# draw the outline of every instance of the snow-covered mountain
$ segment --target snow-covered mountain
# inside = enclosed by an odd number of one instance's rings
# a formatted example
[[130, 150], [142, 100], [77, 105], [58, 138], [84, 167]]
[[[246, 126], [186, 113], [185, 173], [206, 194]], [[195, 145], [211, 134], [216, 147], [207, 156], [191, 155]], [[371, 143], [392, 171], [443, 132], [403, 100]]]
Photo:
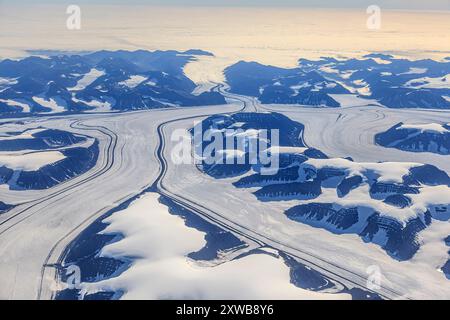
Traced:
[[428, 124], [408, 124], [400, 123], [386, 131], [375, 136], [376, 143], [384, 147], [395, 148], [402, 150], [416, 152], [428, 152], [446, 155], [450, 155], [450, 124], [426, 123]]
[[[303, 125], [276, 113], [261, 113], [247, 114], [243, 113], [220, 118], [216, 116], [205, 120], [202, 127], [204, 131], [213, 129], [223, 132], [238, 125], [246, 130], [258, 130], [280, 128], [281, 139], [279, 148], [269, 145], [272, 151], [279, 153], [279, 170], [274, 174], [268, 175], [261, 172], [262, 164], [248, 165], [212, 165], [204, 164], [199, 167], [209, 175], [216, 178], [234, 178], [234, 187], [245, 189], [250, 188], [257, 199], [266, 202], [292, 202], [297, 204], [284, 212], [291, 220], [327, 230], [336, 234], [358, 234], [363, 241], [378, 244], [396, 260], [410, 260], [417, 252], [422, 245], [420, 234], [436, 221], [447, 221], [450, 217], [450, 178], [447, 173], [432, 165], [406, 162], [386, 162], [374, 163], [356, 162], [349, 158], [329, 158], [318, 150], [308, 148], [302, 140]], [[239, 163], [237, 155], [234, 163]]]
[[0, 113], [4, 115], [75, 112], [98, 112], [161, 108], [169, 106], [191, 106], [215, 104], [224, 104], [226, 100], [217, 92], [206, 92], [196, 96], [191, 93], [197, 86], [183, 74], [183, 67], [197, 56], [212, 54], [198, 50], [192, 50], [184, 52], [168, 51], [158, 51], [152, 52], [140, 50], [135, 52], [121, 51], [102, 51], [81, 55], [52, 55], [46, 58], [34, 56], [19, 60], [4, 60], [0, 62]]
[[[253, 136], [259, 140], [260, 130], [267, 130], [267, 147], [270, 147], [272, 143], [270, 134], [270, 130], [279, 130], [279, 145], [287, 147], [301, 148], [305, 147], [304, 143], [299, 139], [303, 132], [304, 128], [302, 124], [292, 121], [284, 115], [277, 113], [239, 113], [231, 115], [220, 115], [211, 117], [198, 124], [199, 132], [204, 132], [209, 129], [219, 132], [224, 133], [221, 137], [224, 140], [219, 143], [226, 148], [227, 141], [230, 137], [226, 135], [226, 131], [235, 129], [240, 130], [232, 134], [240, 135], [231, 138], [236, 140], [243, 137], [242, 140], [251, 139]], [[250, 171], [254, 166], [251, 165], [252, 159], [252, 152], [251, 148], [248, 144], [243, 146], [239, 151], [232, 147], [232, 150], [226, 150], [218, 151], [222, 154], [222, 159], [217, 159], [212, 163], [202, 162], [201, 169], [210, 175], [216, 178], [227, 178], [233, 176], [239, 176]], [[201, 144], [196, 146], [197, 150], [204, 150], [208, 148], [209, 142], [202, 138]], [[235, 165], [228, 165], [227, 157], [235, 158], [239, 158]], [[195, 128], [191, 131], [193, 132], [198, 128]]]
[[254, 62], [246, 62], [242, 61], [226, 69], [225, 73], [232, 92], [257, 97], [263, 104], [298, 104], [312, 106], [332, 107], [347, 106], [345, 102], [349, 95], [365, 99], [366, 105], [379, 104], [392, 108], [425, 108], [450, 109], [450, 61], [439, 62], [427, 59], [414, 61], [403, 59], [397, 59], [390, 55], [378, 54], [371, 54], [359, 59], [345, 59], [325, 58], [315, 61], [300, 58], [298, 68], [288, 69], [264, 65]]
[[98, 140], [65, 131], [39, 127], [18, 132], [10, 132], [6, 135], [0, 136], [0, 184], [5, 184], [12, 190], [39, 190], [48, 189], [88, 171], [96, 164], [99, 152]]
[[[52, 53], [47, 57], [34, 56], [19, 60], [4, 60], [0, 62], [0, 113], [4, 115], [75, 112], [96, 112], [134, 110], [165, 107], [224, 104], [225, 98], [217, 92], [204, 92], [198, 95], [192, 93], [197, 86], [182, 72], [185, 65], [200, 56], [213, 54], [199, 50], [190, 50], [185, 52], [169, 51], [140, 51], [104, 51], [75, 55], [67, 55]], [[257, 97], [263, 104], [295, 104], [320, 107], [334, 107], [347, 106], [350, 98], [360, 98], [366, 105], [375, 104], [395, 108], [429, 108], [450, 109], [450, 62], [427, 60], [412, 61], [381, 54], [372, 54], [359, 59], [347, 59], [323, 58], [317, 61], [300, 59], [298, 67], [291, 69], [263, 65], [255, 62], [239, 62], [225, 69], [226, 80], [233, 93]]]

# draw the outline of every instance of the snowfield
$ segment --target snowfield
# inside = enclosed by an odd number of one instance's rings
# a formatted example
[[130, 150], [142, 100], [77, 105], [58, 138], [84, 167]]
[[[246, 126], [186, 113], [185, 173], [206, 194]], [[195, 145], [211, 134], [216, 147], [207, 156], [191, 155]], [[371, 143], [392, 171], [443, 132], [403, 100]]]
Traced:
[[9, 100], [1, 99], [0, 98], [0, 102], [3, 102], [12, 107], [17, 107], [22, 108], [22, 112], [26, 113], [30, 113], [31, 108], [29, 104], [26, 102], [21, 102], [23, 101], [8, 99]]
[[208, 299], [296, 299], [307, 300], [330, 299], [350, 299], [350, 294], [328, 294], [309, 291], [295, 287], [290, 281], [289, 268], [281, 258], [262, 253], [246, 256], [235, 260], [218, 263], [215, 267], [203, 266], [194, 260], [185, 257], [190, 253], [199, 250], [205, 245], [204, 234], [185, 225], [182, 218], [171, 215], [166, 207], [158, 202], [159, 194], [147, 193], [136, 201], [127, 209], [117, 213], [103, 222], [110, 224], [103, 233], [122, 234], [125, 238], [107, 246], [102, 250], [101, 255], [118, 259], [126, 259], [131, 256], [137, 258], [129, 269], [118, 277], [91, 284], [83, 282], [82, 289], [83, 294], [92, 294], [101, 291], [125, 292], [121, 299]]
[[129, 88], [134, 88], [136, 87], [146, 80], [147, 80], [147, 77], [142, 76], [138, 75], [131, 75], [127, 80], [117, 83], [120, 85], [125, 86]]
[[31, 139], [33, 138], [33, 134], [35, 134], [41, 132], [45, 130], [44, 128], [40, 128], [36, 129], [29, 129], [25, 130], [21, 133], [17, 135], [4, 134], [0, 134], [0, 141], [9, 140]]
[[66, 158], [61, 152], [57, 151], [49, 151], [47, 152], [37, 152], [21, 154], [8, 154], [0, 153], [0, 167], [5, 166], [11, 169], [15, 170], [34, 171], [39, 169], [47, 165], [52, 164]]
[[435, 133], [439, 134], [450, 133], [450, 130], [446, 128], [442, 125], [437, 123], [431, 123], [427, 124], [404, 124], [399, 127], [399, 129], [410, 129], [422, 132], [428, 132]]
[[115, 102], [112, 98], [105, 101], [101, 101], [97, 100], [94, 99], [90, 101], [85, 101], [72, 96], [72, 100], [77, 103], [81, 102], [82, 103], [86, 104], [87, 106], [95, 108], [94, 110], [89, 112], [100, 112], [98, 113], [105, 112], [113, 112], [112, 107], [114, 106]]
[[351, 107], [361, 107], [369, 105], [375, 105], [380, 106], [380, 105], [377, 100], [372, 100], [365, 98], [361, 98], [360, 96], [353, 94], [330, 94], [330, 98], [331, 97], [341, 104], [342, 108]]
[[104, 75], [105, 75], [105, 72], [101, 70], [95, 69], [91, 69], [89, 73], [83, 75], [81, 79], [79, 80], [78, 81], [76, 86], [68, 89], [71, 91], [81, 91], [83, 90], [94, 82], [99, 78]]
[[42, 97], [33, 97], [33, 101], [42, 106], [46, 108], [48, 108], [52, 111], [49, 113], [61, 113], [65, 111], [66, 111], [66, 109], [65, 102], [57, 98], [59, 97], [53, 97], [48, 99], [48, 100]]

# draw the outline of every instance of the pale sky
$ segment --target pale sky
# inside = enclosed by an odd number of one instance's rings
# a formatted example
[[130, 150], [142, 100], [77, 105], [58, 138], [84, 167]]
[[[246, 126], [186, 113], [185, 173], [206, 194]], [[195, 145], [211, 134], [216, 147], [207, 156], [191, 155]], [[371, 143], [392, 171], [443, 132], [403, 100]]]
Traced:
[[[283, 6], [299, 6], [329, 8], [357, 8], [366, 7], [370, 5], [375, 4], [383, 8], [390, 9], [404, 9], [409, 10], [413, 9], [432, 10], [450, 10], [450, 0], [356, 0], [73, 0], [69, 1], [65, 0], [43, 0], [38, 3], [69, 4], [123, 4], [121, 5], [134, 4], [165, 5], [200, 6], [274, 6], [278, 7]], [[11, 4], [32, 3], [36, 4], [36, 0], [0, 0], [0, 4]]]

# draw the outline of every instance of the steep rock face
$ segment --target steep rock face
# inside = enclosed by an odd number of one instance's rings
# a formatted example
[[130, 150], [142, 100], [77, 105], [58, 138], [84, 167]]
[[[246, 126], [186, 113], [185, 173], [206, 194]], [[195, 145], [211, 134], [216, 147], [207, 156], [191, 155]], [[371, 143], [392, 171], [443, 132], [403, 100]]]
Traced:
[[376, 143], [382, 146], [390, 148], [394, 148], [406, 151], [417, 152], [428, 152], [446, 155], [450, 155], [450, 125], [429, 124], [413, 126], [415, 125], [406, 126], [402, 123], [400, 123], [385, 132], [377, 134], [375, 138]]
[[342, 208], [338, 210], [333, 209], [333, 204], [328, 204], [311, 203], [294, 207], [286, 211], [286, 215], [291, 219], [295, 221], [309, 223], [313, 225], [328, 224], [338, 230], [347, 230], [356, 224], [359, 220], [358, 210], [356, 208], [348, 209], [344, 209]]
[[419, 189], [415, 187], [413, 187], [406, 185], [395, 184], [379, 183], [375, 183], [371, 186], [370, 191], [370, 193], [372, 197], [372, 198], [381, 199], [394, 195], [419, 194]]
[[257, 175], [253, 175], [245, 177], [234, 183], [235, 186], [241, 188], [247, 188], [263, 186], [269, 185], [284, 184], [291, 182], [297, 181], [299, 178], [299, 166], [294, 166], [279, 170], [277, 174], [273, 175], [265, 176]]
[[353, 177], [346, 178], [342, 180], [342, 181], [337, 187], [338, 194], [340, 198], [342, 198], [346, 196], [353, 190], [357, 188], [362, 184], [363, 180], [364, 179], [360, 176], [351, 176]]
[[8, 182], [12, 177], [14, 173], [14, 170], [10, 169], [5, 166], [1, 166], [3, 167], [0, 167], [0, 183], [2, 183], [3, 184]]
[[439, 169], [434, 166], [430, 165], [424, 165], [417, 167], [411, 168], [409, 174], [403, 177], [403, 182], [406, 184], [415, 185], [419, 185], [423, 184], [431, 186], [440, 185], [445, 185], [450, 186], [450, 181], [449, 177], [446, 172]]
[[322, 191], [321, 189], [321, 185], [319, 180], [316, 180], [308, 182], [297, 182], [264, 186], [259, 190], [255, 192], [255, 194], [259, 200], [265, 201], [284, 200], [288, 200], [299, 199], [303, 200], [314, 199], [321, 195]]
[[0, 201], [0, 215], [5, 213], [7, 212], [14, 207], [13, 205], [9, 205], [5, 203]]
[[450, 280], [450, 261], [449, 259], [443, 267], [442, 266], [442, 271], [443, 271], [447, 278], [448, 279]]
[[411, 206], [412, 202], [411, 198], [402, 194], [395, 194], [387, 197], [386, 198], [384, 201], [384, 203], [404, 209], [402, 208], [405, 208]]
[[[406, 225], [402, 225], [397, 221], [389, 217], [382, 217], [378, 212], [368, 218], [368, 223], [366, 227], [360, 235], [364, 238], [379, 244], [383, 246], [384, 249], [397, 258], [401, 260], [407, 260], [413, 257], [420, 247], [421, 243], [418, 234], [428, 226], [431, 222], [431, 214], [426, 212], [423, 220], [419, 218], [412, 219], [406, 222]], [[384, 235], [384, 239], [378, 235]]]

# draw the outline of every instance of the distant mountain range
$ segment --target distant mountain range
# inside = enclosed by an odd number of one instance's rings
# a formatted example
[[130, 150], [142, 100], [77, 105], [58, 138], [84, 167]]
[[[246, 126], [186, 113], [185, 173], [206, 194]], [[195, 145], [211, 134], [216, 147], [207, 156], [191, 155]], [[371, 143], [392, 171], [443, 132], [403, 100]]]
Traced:
[[[181, 106], [182, 107], [225, 104], [225, 99], [219, 92], [206, 92], [195, 94], [196, 84], [183, 73], [185, 65], [200, 56], [214, 56], [202, 50], [174, 51], [122, 51], [100, 51], [92, 53], [64, 54], [52, 51], [31, 52], [40, 55], [17, 60], [4, 60], [0, 62], [0, 114], [4, 116], [26, 114], [38, 114], [125, 111]], [[231, 92], [256, 97], [264, 104], [292, 104], [319, 107], [342, 107], [360, 105], [379, 105], [391, 108], [421, 108], [450, 109], [450, 63], [448, 59], [441, 62], [428, 59], [415, 61], [399, 59], [383, 54], [369, 54], [360, 59], [346, 59], [322, 58], [318, 61], [299, 59], [298, 67], [290, 69], [264, 65], [254, 62], [239, 62], [225, 69], [225, 76]]]
[[300, 59], [297, 68], [287, 69], [264, 65], [254, 62], [239, 62], [227, 68], [225, 74], [232, 92], [257, 97], [263, 104], [297, 104], [310, 106], [333, 107], [347, 106], [346, 101], [350, 95], [366, 100], [367, 105], [374, 104], [381, 105], [391, 108], [425, 108], [450, 109], [450, 61], [439, 62], [427, 59], [415, 61], [404, 59], [397, 59], [390, 55], [378, 54], [365, 55], [362, 59], [346, 59], [324, 58], [316, 61]]
[[152, 52], [140, 50], [135, 52], [123, 51], [102, 51], [81, 55], [59, 55], [54, 52], [47, 52], [51, 55], [45, 58], [34, 56], [19, 60], [4, 60], [0, 62], [0, 114], [5, 115], [76, 112], [97, 112], [148, 109], [175, 106], [191, 106], [221, 104], [226, 104], [223, 96], [215, 92], [206, 92], [199, 95], [191, 94], [197, 85], [183, 74], [183, 67], [189, 62], [195, 60], [196, 56], [213, 54], [199, 50], [190, 50], [185, 52], [169, 51], [158, 51]]

